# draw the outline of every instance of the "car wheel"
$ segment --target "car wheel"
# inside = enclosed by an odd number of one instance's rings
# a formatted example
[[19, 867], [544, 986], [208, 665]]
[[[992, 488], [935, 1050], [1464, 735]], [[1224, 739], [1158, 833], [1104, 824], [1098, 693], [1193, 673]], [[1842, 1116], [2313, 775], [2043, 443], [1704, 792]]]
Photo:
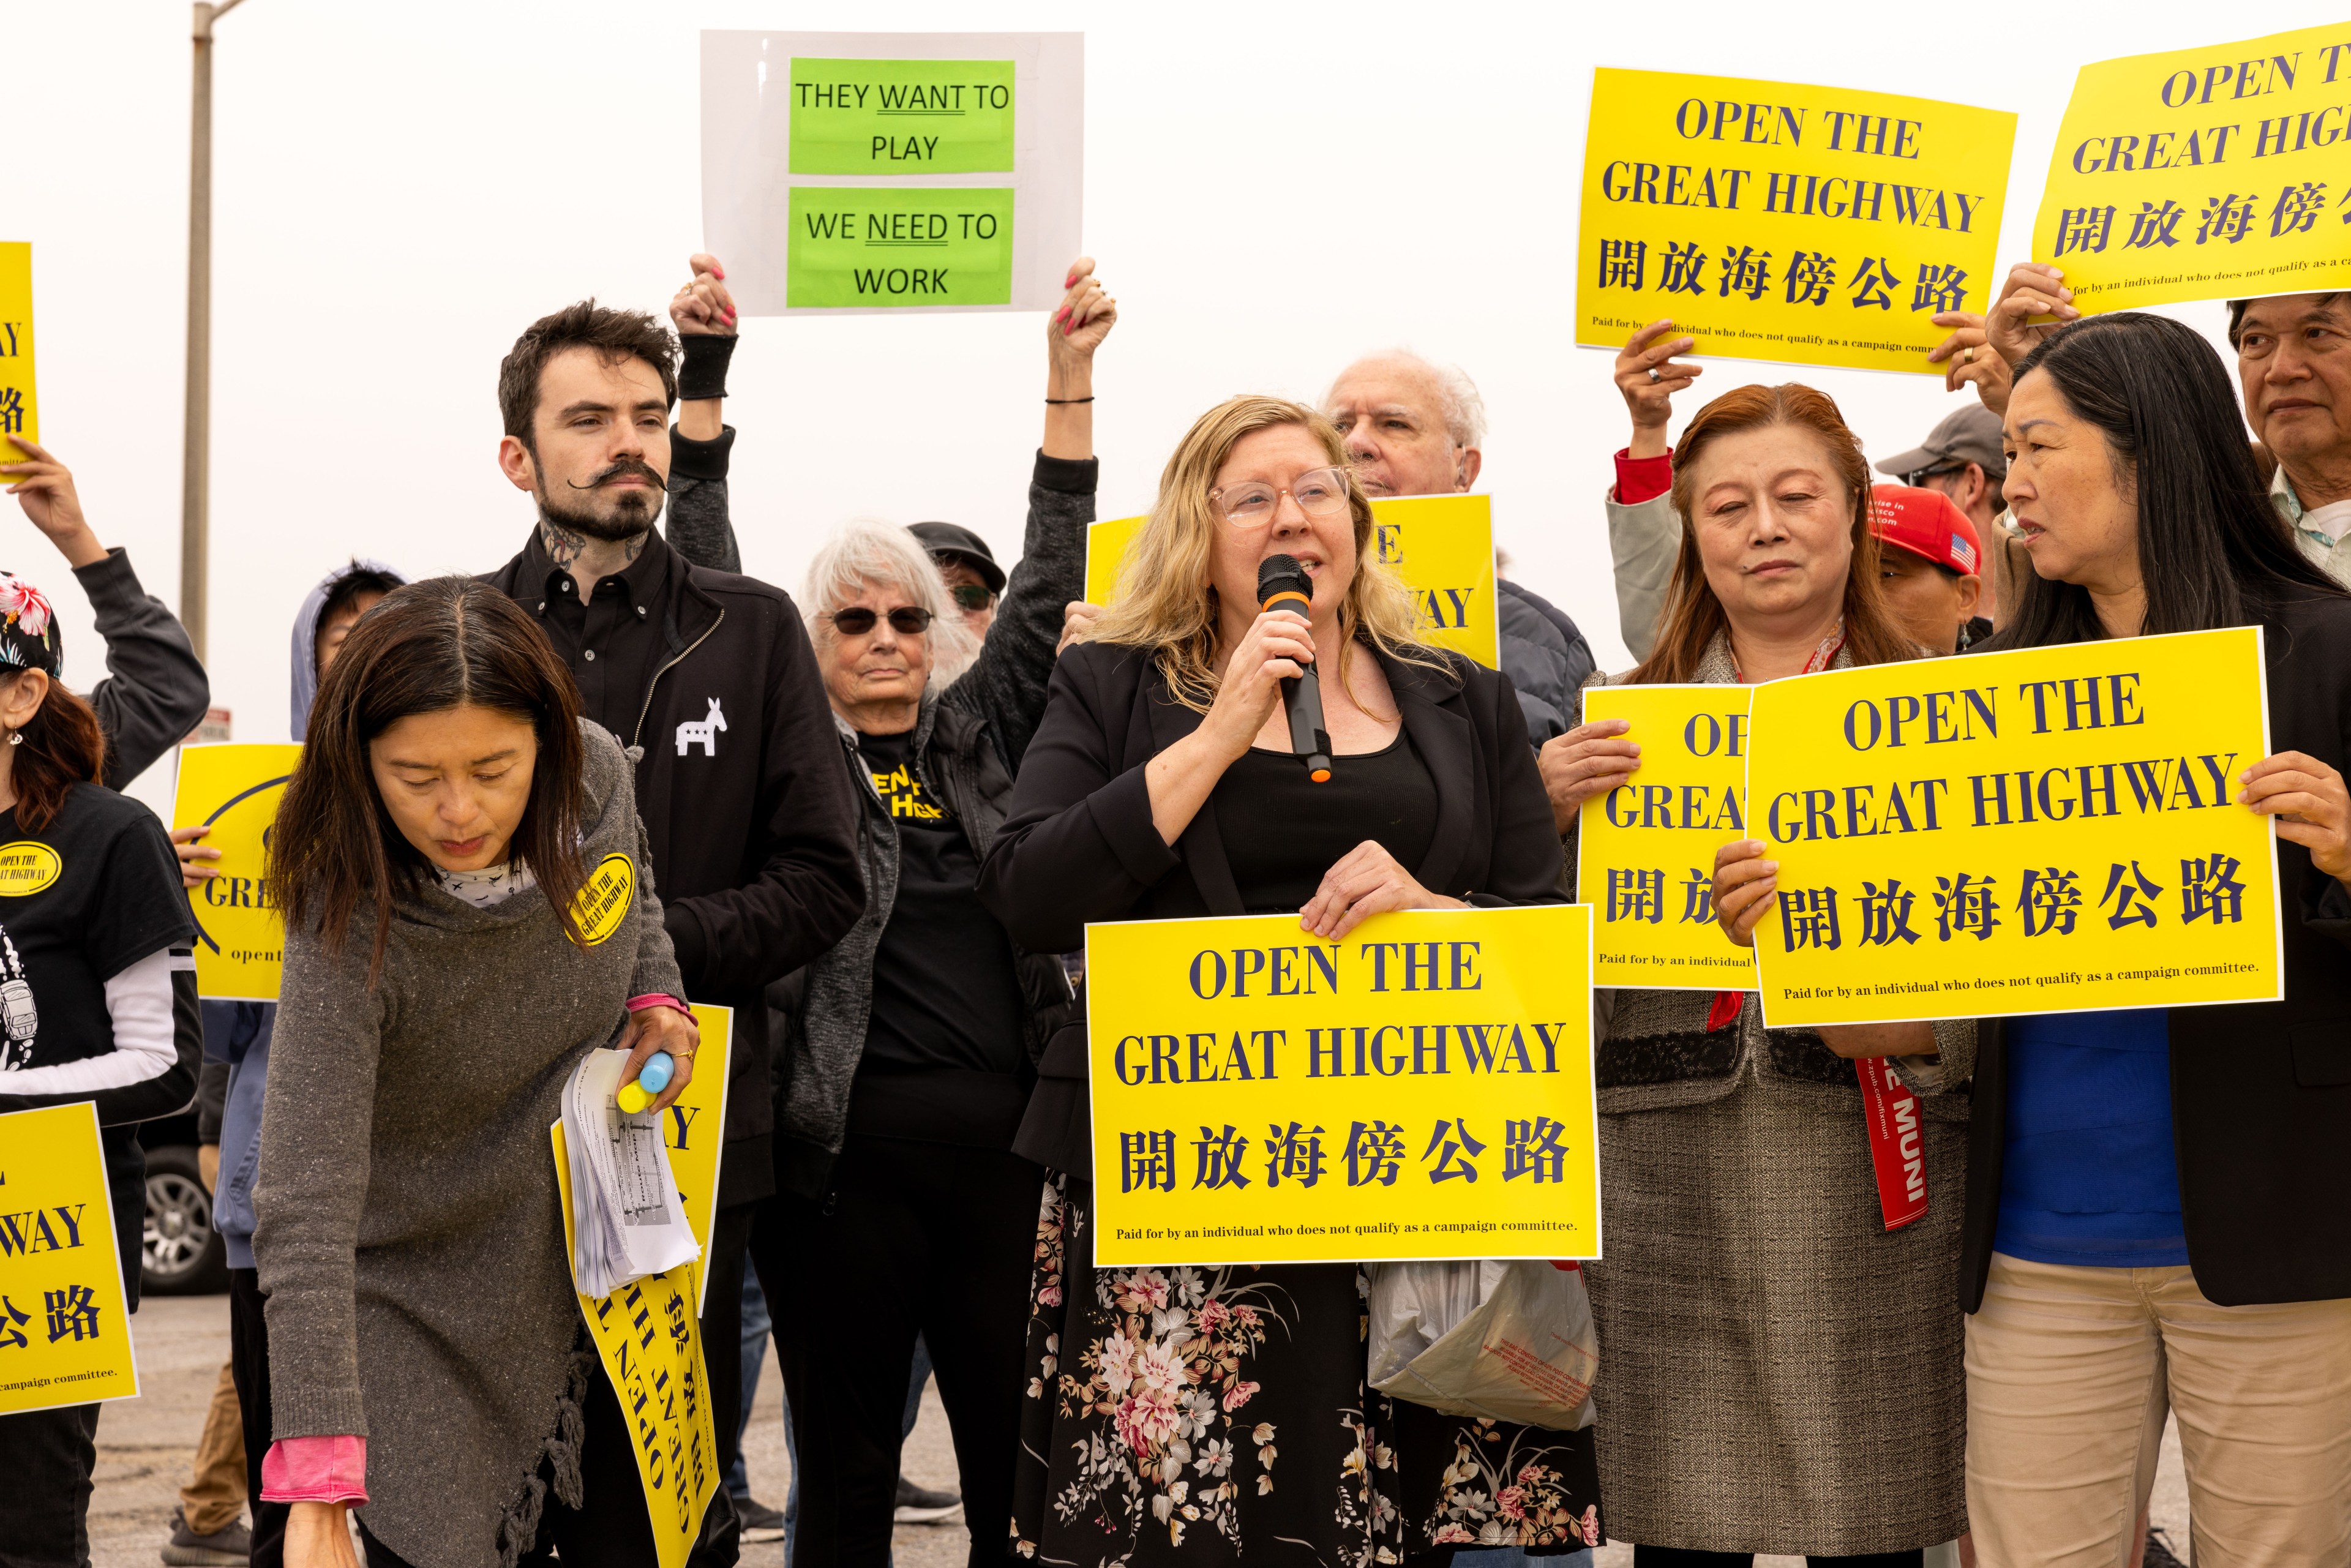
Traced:
[[214, 1228], [210, 1197], [202, 1184], [196, 1151], [187, 1146], [146, 1150], [145, 1213], [142, 1239], [141, 1292], [156, 1294], [195, 1294], [223, 1291], [227, 1287], [225, 1244]]

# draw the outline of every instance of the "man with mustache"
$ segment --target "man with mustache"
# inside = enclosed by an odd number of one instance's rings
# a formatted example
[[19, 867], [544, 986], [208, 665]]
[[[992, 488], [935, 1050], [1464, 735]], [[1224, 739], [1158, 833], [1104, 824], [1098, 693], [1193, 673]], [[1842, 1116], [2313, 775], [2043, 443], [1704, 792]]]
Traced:
[[[767, 985], [831, 947], [864, 909], [850, 781], [801, 615], [782, 590], [743, 576], [726, 511], [725, 477], [734, 431], [720, 423], [726, 366], [735, 341], [735, 311], [716, 260], [695, 256], [693, 278], [671, 306], [684, 345], [653, 315], [579, 302], [533, 323], [500, 366], [501, 470], [537, 500], [538, 522], [521, 551], [489, 580], [536, 617], [578, 681], [585, 716], [612, 731], [636, 761], [636, 792], [664, 915], [690, 1000], [733, 1008], [732, 1062], [696, 1065], [729, 1071], [726, 1124], [703, 1323], [720, 1472], [731, 1466], [737, 1431], [742, 1262], [756, 1208], [774, 1191]], [[734, 1515], [722, 1487], [694, 1562], [717, 1565], [736, 1561]], [[653, 528], [669, 501], [668, 538]]]

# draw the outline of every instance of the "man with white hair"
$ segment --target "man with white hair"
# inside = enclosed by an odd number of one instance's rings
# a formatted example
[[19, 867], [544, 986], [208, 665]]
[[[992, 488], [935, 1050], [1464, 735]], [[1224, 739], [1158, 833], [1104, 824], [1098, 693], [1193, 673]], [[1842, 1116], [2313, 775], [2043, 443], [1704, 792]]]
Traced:
[[[1359, 480], [1372, 497], [1467, 493], [1474, 486], [1481, 467], [1486, 419], [1482, 400], [1472, 380], [1458, 367], [1439, 365], [1406, 349], [1393, 349], [1364, 357], [1340, 373], [1322, 403], [1344, 438]], [[1532, 742], [1538, 746], [1576, 723], [1579, 687], [1596, 664], [1573, 620], [1548, 601], [1497, 574], [1501, 667], [1519, 695]]]

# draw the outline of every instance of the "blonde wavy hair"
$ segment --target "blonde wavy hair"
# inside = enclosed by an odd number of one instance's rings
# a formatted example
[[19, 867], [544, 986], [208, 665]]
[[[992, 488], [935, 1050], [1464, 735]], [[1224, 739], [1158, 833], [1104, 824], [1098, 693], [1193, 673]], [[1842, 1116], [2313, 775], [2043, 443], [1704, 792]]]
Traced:
[[1413, 597], [1395, 570], [1378, 556], [1371, 506], [1355, 477], [1342, 438], [1328, 419], [1305, 404], [1260, 394], [1229, 398], [1197, 419], [1166, 463], [1153, 508], [1127, 546], [1119, 567], [1121, 595], [1101, 614], [1089, 641], [1148, 648], [1175, 700], [1196, 712], [1207, 711], [1219, 683], [1216, 657], [1219, 599], [1208, 574], [1213, 541], [1225, 526], [1209, 496], [1217, 475], [1240, 439], [1258, 431], [1286, 425], [1301, 426], [1322, 445], [1332, 465], [1347, 475], [1356, 563], [1339, 613], [1343, 639], [1338, 678], [1344, 684], [1354, 643], [1363, 638], [1394, 659], [1452, 673], [1443, 655], [1426, 642]]

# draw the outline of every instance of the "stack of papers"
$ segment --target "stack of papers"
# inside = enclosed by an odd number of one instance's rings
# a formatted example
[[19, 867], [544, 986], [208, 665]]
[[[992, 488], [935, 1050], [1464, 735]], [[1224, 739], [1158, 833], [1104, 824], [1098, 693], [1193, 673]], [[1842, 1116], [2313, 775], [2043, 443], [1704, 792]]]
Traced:
[[566, 1085], [561, 1105], [573, 1207], [574, 1272], [577, 1288], [584, 1295], [599, 1298], [642, 1278], [664, 1272], [700, 1256], [669, 1167], [659, 1115], [650, 1111], [632, 1115], [621, 1112], [615, 1101], [627, 1057], [621, 1050], [588, 1051]]

